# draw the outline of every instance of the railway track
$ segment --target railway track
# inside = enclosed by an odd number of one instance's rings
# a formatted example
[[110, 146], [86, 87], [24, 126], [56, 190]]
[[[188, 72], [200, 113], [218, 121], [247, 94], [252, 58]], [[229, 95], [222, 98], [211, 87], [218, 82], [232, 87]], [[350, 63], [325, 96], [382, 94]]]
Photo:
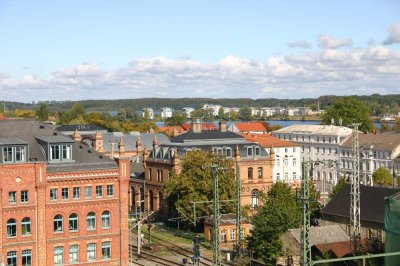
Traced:
[[[155, 265], [164, 266], [182, 265], [181, 263], [160, 257], [145, 251], [141, 250], [141, 258], [151, 261], [155, 263]], [[132, 262], [144, 266], [145, 264], [139, 260], [137, 260]], [[135, 251], [138, 249], [136, 248], [138, 247], [130, 245], [131, 249]], [[133, 254], [135, 253], [133, 252], [132, 252]]]

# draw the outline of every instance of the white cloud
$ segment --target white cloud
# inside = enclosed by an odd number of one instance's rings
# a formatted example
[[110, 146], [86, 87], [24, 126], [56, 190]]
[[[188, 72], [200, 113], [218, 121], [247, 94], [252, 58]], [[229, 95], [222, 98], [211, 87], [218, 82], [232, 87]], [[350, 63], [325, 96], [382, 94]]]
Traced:
[[321, 47], [325, 49], [336, 49], [342, 47], [349, 47], [353, 45], [353, 41], [350, 39], [343, 39], [337, 38], [327, 35], [320, 35], [318, 39]]
[[229, 56], [215, 63], [204, 63], [190, 59], [182, 59], [176, 60], [163, 57], [134, 60], [124, 67], [108, 71], [95, 64], [83, 64], [56, 71], [49, 77], [45, 78], [31, 75], [16, 78], [0, 73], [0, 98], [17, 101], [48, 100], [110, 99], [152, 97], [225, 97], [232, 98], [237, 97], [266, 98], [270, 97], [289, 98], [313, 97], [330, 94], [345, 95], [357, 93], [367, 94], [378, 93], [400, 93], [400, 51], [390, 49], [386, 46], [375, 46], [362, 49], [335, 50], [329, 49], [292, 55], [282, 55], [270, 57], [264, 62]]
[[296, 48], [309, 49], [311, 48], [311, 44], [309, 42], [305, 41], [295, 41], [293, 42], [289, 42], [288, 41], [287, 46], [291, 48]]
[[389, 45], [397, 43], [400, 43], [400, 22], [399, 22], [392, 24], [388, 29], [389, 35], [385, 41], [382, 43], [385, 45]]

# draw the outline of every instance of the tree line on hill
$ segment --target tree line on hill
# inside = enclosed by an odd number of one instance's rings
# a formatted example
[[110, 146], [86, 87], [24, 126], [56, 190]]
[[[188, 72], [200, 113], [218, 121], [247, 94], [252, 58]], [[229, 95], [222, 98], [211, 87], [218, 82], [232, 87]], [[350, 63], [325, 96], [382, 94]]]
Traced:
[[[78, 102], [83, 104], [87, 111], [116, 111], [122, 109], [127, 109], [139, 110], [148, 107], [158, 110], [163, 107], [170, 107], [176, 110], [186, 107], [192, 107], [199, 110], [205, 103], [230, 107], [242, 107], [246, 106], [251, 107], [299, 107], [306, 106], [316, 110], [319, 102], [320, 109], [326, 109], [339, 99], [343, 98], [343, 96], [326, 95], [315, 98], [289, 99], [266, 98], [262, 99], [238, 98], [223, 98], [219, 99], [207, 98], [150, 98], [130, 99], [108, 100], [83, 100]], [[372, 94], [374, 95], [351, 96], [367, 104], [371, 111], [371, 115], [377, 116], [400, 112], [400, 94], [386, 95]], [[50, 111], [65, 111], [70, 109], [77, 101], [45, 101]], [[5, 102], [6, 110], [27, 109], [39, 109], [41, 102], [34, 103]]]

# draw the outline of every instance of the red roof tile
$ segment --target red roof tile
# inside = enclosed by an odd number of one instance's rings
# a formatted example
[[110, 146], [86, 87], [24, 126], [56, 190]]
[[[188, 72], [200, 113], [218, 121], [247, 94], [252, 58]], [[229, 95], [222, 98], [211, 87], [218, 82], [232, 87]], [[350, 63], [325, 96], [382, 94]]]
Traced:
[[259, 122], [237, 122], [239, 123], [235, 123], [235, 125], [241, 133], [242, 132], [265, 132], [267, 131], [263, 124]]
[[[217, 126], [216, 128], [215, 124], [211, 123], [203, 123], [201, 124], [202, 126], [202, 130], [206, 130], [204, 131], [211, 130], [217, 130]], [[184, 130], [189, 131], [191, 130], [192, 126], [191, 124], [183, 124], [182, 127]]]

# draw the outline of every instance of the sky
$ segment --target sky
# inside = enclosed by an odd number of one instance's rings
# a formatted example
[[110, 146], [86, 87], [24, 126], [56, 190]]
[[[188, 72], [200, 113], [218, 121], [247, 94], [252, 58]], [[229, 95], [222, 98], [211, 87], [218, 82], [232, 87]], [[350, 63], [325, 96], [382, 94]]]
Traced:
[[24, 0], [0, 0], [0, 100], [27, 102], [49, 100], [117, 99], [152, 97], [271, 98], [301, 98], [328, 95], [400, 94], [400, 0], [346, 0], [326, 1], [288, 0], [284, 1], [254, 0], [204, 0], [200, 1], [176, 0], [112, 0]]

